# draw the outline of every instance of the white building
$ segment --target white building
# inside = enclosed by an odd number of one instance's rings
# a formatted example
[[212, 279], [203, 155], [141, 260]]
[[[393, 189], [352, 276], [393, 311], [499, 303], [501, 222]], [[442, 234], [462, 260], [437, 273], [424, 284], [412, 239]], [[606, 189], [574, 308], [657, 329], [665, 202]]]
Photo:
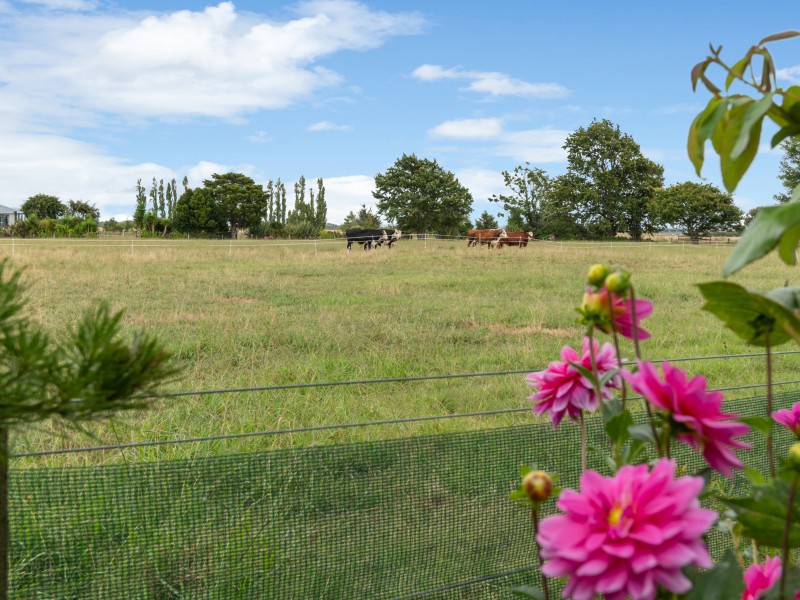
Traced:
[[24, 220], [24, 215], [19, 208], [13, 208], [2, 205], [0, 205], [0, 228], [7, 227], [19, 221]]

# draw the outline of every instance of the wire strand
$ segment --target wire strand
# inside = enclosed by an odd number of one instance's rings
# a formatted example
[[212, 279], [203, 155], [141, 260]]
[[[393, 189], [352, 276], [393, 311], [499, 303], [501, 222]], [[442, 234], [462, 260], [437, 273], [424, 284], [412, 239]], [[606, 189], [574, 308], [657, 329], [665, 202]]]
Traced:
[[[77, 448], [58, 449], [16, 454], [12, 454], [11, 458], [39, 457], [43, 456], [82, 453], [102, 451], [204, 442], [217, 441], [265, 436], [312, 432], [325, 430], [398, 424], [429, 421], [526, 412], [531, 411], [529, 407], [513, 408], [441, 415], [380, 420], [354, 423], [335, 424], [263, 431], [177, 439], [151, 441]], [[766, 383], [712, 389], [708, 391], [731, 391], [766, 387]], [[799, 384], [800, 380], [773, 382], [772, 386], [781, 386], [795, 384]], [[642, 396], [630, 397], [629, 400], [641, 400]]]

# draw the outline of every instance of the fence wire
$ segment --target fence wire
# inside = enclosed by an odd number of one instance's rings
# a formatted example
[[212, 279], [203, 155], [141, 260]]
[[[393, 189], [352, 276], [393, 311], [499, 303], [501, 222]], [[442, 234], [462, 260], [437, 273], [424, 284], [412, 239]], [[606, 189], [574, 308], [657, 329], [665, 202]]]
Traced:
[[[564, 486], [576, 487], [579, 476], [580, 428], [566, 421], [557, 429], [532, 419], [530, 424], [466, 432], [153, 462], [138, 462], [106, 466], [11, 470], [12, 597], [27, 600], [46, 598], [119, 600], [314, 599], [468, 598], [511, 599], [510, 586], [537, 581], [529, 512], [512, 505], [506, 495], [517, 486], [521, 463], [559, 473]], [[764, 415], [764, 397], [727, 400], [726, 410], [744, 415]], [[755, 448], [742, 456], [751, 468], [767, 473], [764, 441], [755, 433], [747, 439]], [[675, 460], [691, 474], [705, 467], [701, 457], [677, 443]], [[608, 450], [600, 416], [587, 419], [590, 446]], [[747, 485], [739, 472], [734, 478], [714, 481], [729, 494], [742, 494]], [[707, 535], [712, 556], [720, 556], [729, 540], [716, 530]], [[774, 442], [779, 456], [784, 455], [792, 440], [789, 431], [778, 431]], [[775, 395], [775, 408], [788, 407], [800, 399], [800, 391]], [[589, 468], [607, 471], [600, 455], [590, 454]], [[554, 511], [551, 501], [544, 511]]]

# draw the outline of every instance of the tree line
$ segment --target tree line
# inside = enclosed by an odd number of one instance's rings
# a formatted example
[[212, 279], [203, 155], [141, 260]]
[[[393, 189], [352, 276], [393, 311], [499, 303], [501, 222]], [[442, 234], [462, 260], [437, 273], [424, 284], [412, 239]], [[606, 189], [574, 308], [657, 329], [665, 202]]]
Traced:
[[137, 205], [134, 214], [134, 225], [148, 235], [189, 234], [212, 237], [236, 237], [243, 229], [252, 237], [317, 237], [326, 228], [327, 208], [323, 178], [318, 178], [315, 186], [308, 187], [304, 175], [294, 184], [294, 209], [287, 210], [286, 185], [280, 180], [267, 182], [266, 188], [244, 174], [231, 172], [223, 174], [214, 174], [198, 188], [188, 188], [187, 177], [183, 179], [184, 192], [176, 199], [176, 186], [174, 178], [164, 189], [163, 181], [157, 183], [154, 177], [149, 196], [145, 194], [140, 179], [137, 183]]
[[[563, 239], [589, 239], [612, 238], [625, 233], [635, 240], [667, 228], [677, 229], [695, 240], [714, 231], [740, 231], [744, 216], [731, 196], [712, 185], [687, 181], [664, 188], [663, 167], [644, 156], [634, 139], [609, 120], [595, 120], [587, 127], [582, 127], [568, 136], [563, 147], [567, 152], [567, 168], [565, 174], [554, 177], [528, 163], [502, 173], [507, 192], [488, 199], [503, 206], [507, 229], [530, 231], [538, 238], [552, 236]], [[470, 192], [436, 162], [404, 154], [386, 171], [375, 176], [376, 216], [363, 205], [358, 214], [349, 213], [347, 223], [370, 223], [381, 217], [401, 230], [461, 235], [474, 225], [469, 222], [473, 199]], [[497, 220], [485, 211], [474, 224], [475, 228], [497, 227]]]
[[[267, 182], [266, 188], [245, 175], [231, 172], [223, 174], [214, 174], [199, 187], [189, 188], [187, 176], [182, 179], [183, 190], [179, 197], [176, 178], [166, 182], [153, 177], [149, 192], [140, 179], [136, 182], [136, 206], [132, 221], [118, 224], [113, 218], [101, 224], [111, 231], [134, 227], [139, 234], [148, 237], [166, 237], [170, 235], [193, 235], [203, 237], [235, 237], [244, 230], [251, 237], [286, 237], [303, 238], [323, 236], [327, 223], [327, 207], [323, 178], [318, 178], [315, 185], [308, 186], [304, 175], [294, 184], [294, 208], [287, 208], [286, 185], [280, 180]], [[38, 194], [27, 199], [21, 208], [27, 220], [19, 221], [9, 228], [9, 233], [18, 237], [36, 236], [45, 237], [83, 237], [98, 233], [100, 212], [95, 206], [82, 201], [70, 201], [65, 205], [56, 196]]]

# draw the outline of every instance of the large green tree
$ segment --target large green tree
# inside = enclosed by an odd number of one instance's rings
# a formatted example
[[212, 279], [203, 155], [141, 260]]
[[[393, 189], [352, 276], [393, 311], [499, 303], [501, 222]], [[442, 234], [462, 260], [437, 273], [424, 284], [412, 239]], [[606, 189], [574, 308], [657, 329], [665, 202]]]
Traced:
[[702, 237], [714, 231], [739, 229], [742, 225], [743, 213], [734, 203], [731, 195], [723, 192], [713, 184], [701, 184], [687, 181], [673, 185], [657, 193], [653, 205], [654, 214], [665, 225], [672, 225], [696, 242]]
[[178, 200], [174, 209], [173, 226], [175, 230], [184, 233], [196, 233], [210, 235], [227, 234], [228, 230], [225, 218], [221, 211], [220, 207], [208, 193], [202, 188], [187, 189]]
[[376, 229], [380, 228], [380, 220], [378, 216], [373, 213], [371, 208], [369, 209], [363, 204], [356, 214], [352, 211], [345, 217], [340, 227], [345, 230], [350, 229], [362, 228], [367, 229]]
[[67, 213], [67, 207], [55, 196], [44, 194], [37, 194], [28, 198], [22, 206], [21, 210], [27, 218], [35, 217], [41, 219], [56, 219]]
[[475, 223], [475, 229], [495, 229], [498, 227], [498, 223], [495, 217], [487, 211], [484, 211], [478, 218]]
[[561, 204], [570, 206], [578, 224], [594, 235], [612, 237], [621, 232], [626, 232], [635, 240], [640, 240], [643, 234], [655, 231], [657, 226], [651, 215], [651, 201], [656, 191], [663, 186], [663, 167], [643, 156], [639, 146], [632, 137], [621, 132], [618, 126], [607, 120], [594, 121], [586, 128], [580, 128], [568, 136], [564, 146], [568, 154], [567, 173], [561, 177], [556, 187]]
[[391, 223], [395, 223], [400, 230], [420, 232], [436, 232], [445, 233], [459, 231], [471, 212], [473, 198], [468, 189], [461, 185], [453, 173], [445, 170], [435, 160], [421, 159], [413, 155], [404, 154], [386, 171], [375, 176], [375, 189], [373, 193], [378, 211]]
[[780, 146], [784, 154], [779, 166], [779, 178], [784, 186], [784, 191], [774, 196], [775, 200], [780, 203], [785, 203], [789, 201], [793, 192], [800, 184], [800, 137], [790, 137], [783, 141]]
[[516, 166], [512, 172], [502, 171], [505, 186], [509, 189], [509, 194], [494, 195], [488, 199], [492, 202], [502, 203], [505, 211], [507, 211], [509, 227], [518, 228], [533, 232], [535, 237], [540, 237], [547, 215], [547, 204], [552, 187], [552, 183], [546, 172], [539, 168], [531, 168], [527, 161], [525, 165]]
[[100, 217], [100, 211], [96, 206], [85, 201], [77, 200], [69, 200], [67, 211], [68, 215], [76, 217], [80, 219], [91, 219], [95, 221], [98, 221]]
[[210, 180], [204, 180], [204, 189], [211, 197], [218, 206], [227, 224], [232, 238], [236, 237], [238, 229], [258, 226], [262, 215], [266, 212], [267, 200], [266, 195], [261, 185], [256, 184], [254, 180], [244, 174], [231, 172], [224, 174], [213, 174]]

